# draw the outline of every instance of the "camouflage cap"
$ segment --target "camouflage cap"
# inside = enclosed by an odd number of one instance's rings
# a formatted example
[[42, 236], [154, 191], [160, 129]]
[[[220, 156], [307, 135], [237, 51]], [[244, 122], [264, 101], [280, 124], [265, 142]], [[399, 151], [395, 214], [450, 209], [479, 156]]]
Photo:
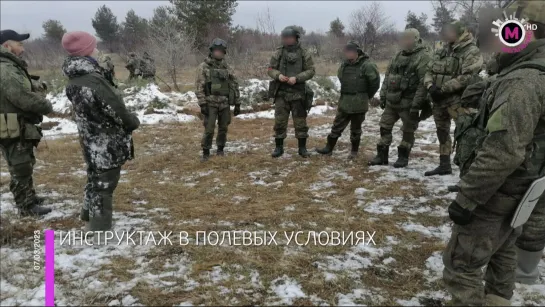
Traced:
[[409, 37], [413, 38], [415, 42], [421, 41], [420, 40], [420, 34], [418, 30], [414, 28], [406, 28], [402, 34], [405, 37]]
[[281, 31], [281, 37], [293, 37], [300, 38], [300, 34], [299, 30], [294, 27], [290, 26], [288, 26]]

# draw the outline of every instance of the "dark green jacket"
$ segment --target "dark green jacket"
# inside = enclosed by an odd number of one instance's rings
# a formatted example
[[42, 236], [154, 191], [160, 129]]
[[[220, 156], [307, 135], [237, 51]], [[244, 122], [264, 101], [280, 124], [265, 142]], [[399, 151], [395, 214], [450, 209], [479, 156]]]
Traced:
[[[338, 77], [341, 83], [341, 96], [339, 100], [338, 107], [340, 111], [350, 114], [359, 113], [364, 113], [368, 111], [368, 107], [369, 99], [374, 97], [380, 86], [380, 75], [377, 66], [369, 58], [364, 52], [355, 62], [345, 61], [338, 70]], [[344, 88], [346, 88], [348, 83], [350, 88], [345, 90], [343, 87], [344, 82]]]

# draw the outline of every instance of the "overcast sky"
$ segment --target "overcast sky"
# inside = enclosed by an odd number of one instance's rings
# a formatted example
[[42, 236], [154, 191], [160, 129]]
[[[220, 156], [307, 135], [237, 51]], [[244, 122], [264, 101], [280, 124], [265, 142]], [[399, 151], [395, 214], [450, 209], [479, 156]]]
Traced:
[[[31, 33], [32, 38], [43, 34], [42, 23], [48, 19], [55, 19], [60, 21], [68, 31], [81, 30], [94, 33], [91, 23], [97, 8], [105, 4], [118, 16], [118, 22], [122, 22], [127, 12], [132, 8], [140, 16], [147, 18], [152, 16], [154, 8], [161, 5], [169, 5], [168, 1], [7, 1], [1, 0], [0, 5], [0, 29], [12, 29], [23, 32]], [[250, 27], [255, 27], [258, 14], [263, 14], [269, 8], [276, 25], [276, 31], [280, 31], [285, 25], [298, 24], [308, 30], [327, 31], [331, 20], [339, 17], [348, 28], [350, 13], [366, 4], [364, 1], [239, 1], [234, 20], [234, 24]], [[430, 22], [432, 8], [429, 1], [381, 1], [382, 5], [387, 12], [392, 22], [400, 29], [404, 28], [406, 12], [410, 10], [419, 14], [423, 12], [427, 14]]]

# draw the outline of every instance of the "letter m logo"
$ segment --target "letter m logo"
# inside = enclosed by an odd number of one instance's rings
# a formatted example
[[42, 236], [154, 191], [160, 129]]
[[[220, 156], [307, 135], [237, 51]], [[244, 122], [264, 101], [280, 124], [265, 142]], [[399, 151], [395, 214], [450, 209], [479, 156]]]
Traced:
[[514, 39], [518, 40], [519, 38], [519, 28], [517, 27], [513, 28], [515, 29], [508, 28], [510, 27], [505, 27], [505, 38], [508, 39]]

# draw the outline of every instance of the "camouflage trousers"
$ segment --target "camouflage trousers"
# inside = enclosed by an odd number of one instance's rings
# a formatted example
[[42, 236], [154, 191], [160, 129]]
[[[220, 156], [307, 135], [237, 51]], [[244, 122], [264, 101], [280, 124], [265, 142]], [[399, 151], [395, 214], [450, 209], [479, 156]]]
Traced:
[[516, 246], [523, 250], [533, 252], [540, 251], [545, 248], [545, 195], [543, 195], [538, 202], [535, 207], [527, 222], [522, 226], [522, 233], [520, 237], [516, 240]]
[[219, 147], [224, 147], [226, 143], [227, 137], [228, 127], [231, 121], [231, 114], [229, 106], [223, 106], [219, 107], [215, 106], [208, 106], [208, 110], [209, 114], [205, 116], [203, 123], [205, 130], [201, 143], [202, 149], [211, 149], [212, 145], [215, 128], [217, 122], [218, 127], [218, 131], [216, 139], [216, 145]]
[[20, 210], [26, 209], [32, 206], [36, 201], [36, 195], [33, 184], [33, 168], [35, 163], [34, 148], [34, 142], [28, 141], [22, 141], [18, 139], [4, 139], [0, 141], [0, 147], [7, 163], [11, 178], [9, 188], [13, 195], [16, 207]]
[[111, 230], [112, 226], [113, 206], [113, 194], [118, 184], [120, 177], [121, 167], [107, 170], [99, 170], [88, 168], [87, 173], [87, 182], [84, 193], [84, 202], [81, 214], [81, 219], [85, 221], [89, 221], [89, 231], [104, 231]]
[[382, 114], [379, 124], [381, 128], [381, 137], [377, 145], [386, 146], [390, 146], [393, 138], [392, 133], [393, 128], [397, 121], [401, 118], [402, 124], [401, 130], [403, 133], [403, 137], [400, 146], [406, 148], [411, 149], [414, 143], [415, 139], [415, 132], [418, 126], [418, 122], [415, 123], [410, 117], [409, 109], [397, 109], [390, 107], [392, 106], [387, 105]]
[[309, 130], [306, 119], [307, 115], [307, 111], [305, 109], [305, 104], [303, 100], [287, 101], [282, 97], [277, 96], [274, 101], [275, 107], [275, 124], [274, 126], [275, 138], [285, 139], [287, 136], [287, 132], [289, 117], [291, 111], [296, 138], [308, 138], [308, 130]]
[[[452, 305], [463, 306], [482, 306], [485, 302], [485, 295], [490, 294], [498, 296], [508, 300], [512, 297], [515, 286], [515, 269], [517, 265], [515, 242], [521, 231], [521, 227], [514, 229], [510, 226], [511, 218], [520, 198], [511, 197], [498, 192], [490, 199], [486, 205], [477, 207], [474, 212], [474, 220], [466, 226], [453, 225], [452, 234], [443, 256], [444, 269], [443, 274], [444, 282], [448, 291], [452, 296]], [[483, 288], [483, 270], [485, 266], [484, 278], [485, 284]]]
[[362, 123], [364, 122], [366, 113], [346, 113], [340, 110], [338, 110], [332, 126], [331, 132], [329, 135], [330, 138], [339, 138], [350, 123], [350, 139], [352, 142], [361, 140], [362, 128]]
[[460, 114], [468, 114], [468, 111], [460, 106], [460, 104], [456, 104], [449, 106], [441, 106], [433, 105], [433, 115], [436, 126], [437, 131], [437, 135], [440, 145], [439, 151], [441, 155], [450, 155], [452, 152], [452, 139], [450, 134], [451, 124], [452, 119], [456, 120]]

